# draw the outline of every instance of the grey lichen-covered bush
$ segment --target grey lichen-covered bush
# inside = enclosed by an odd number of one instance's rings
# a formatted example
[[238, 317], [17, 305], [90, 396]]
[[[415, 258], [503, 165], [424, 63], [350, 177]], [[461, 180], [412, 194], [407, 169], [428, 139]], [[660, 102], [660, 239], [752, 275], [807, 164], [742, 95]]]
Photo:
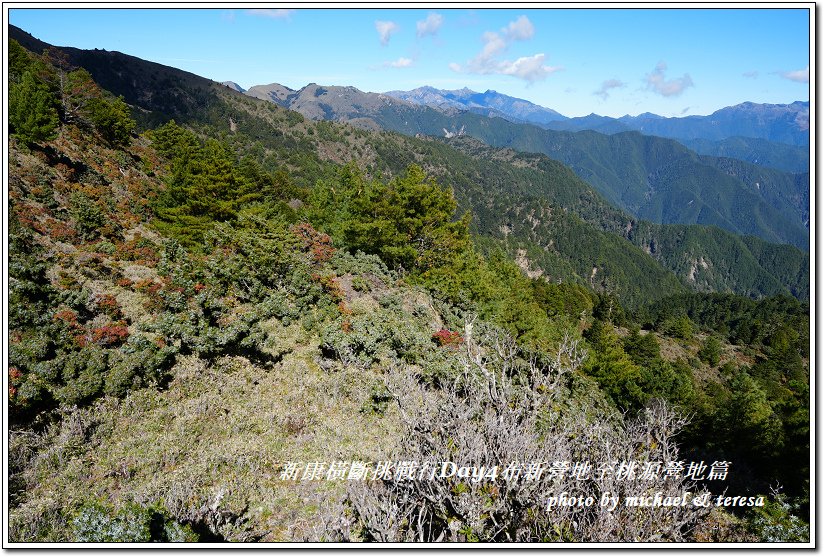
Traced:
[[[498, 477], [478, 480], [454, 475], [444, 478], [415, 473], [405, 477], [392, 474], [382, 480], [350, 483], [345, 500], [325, 511], [313, 535], [320, 540], [354, 540], [388, 542], [484, 541], [497, 542], [574, 541], [601, 542], [630, 541], [682, 541], [707, 511], [692, 507], [644, 507], [599, 505], [604, 493], [621, 498], [659, 493], [675, 496], [697, 489], [679, 477], [617, 477], [597, 473], [598, 464], [617, 462], [667, 462], [680, 460], [673, 437], [685, 422], [662, 403], [651, 404], [634, 420], [609, 410], [594, 391], [588, 396], [570, 391], [576, 371], [585, 356], [577, 341], [567, 338], [554, 355], [526, 352], [502, 331], [468, 319], [459, 356], [463, 371], [439, 389], [429, 389], [400, 364], [386, 374], [387, 389], [392, 393], [405, 425], [401, 451], [392, 462], [434, 463], [437, 470], [445, 462], [478, 469], [498, 465]], [[545, 472], [539, 478], [526, 479], [526, 465], [541, 462], [547, 467], [556, 462], [589, 462], [595, 468], [589, 478]], [[550, 497], [562, 495], [592, 497], [597, 501], [592, 506], [547, 506]], [[524, 466], [521, 476], [503, 477], [502, 469], [515, 462]]]
[[74, 541], [81, 542], [143, 542], [150, 541], [149, 517], [142, 509], [132, 506], [123, 509], [113, 517], [101, 504], [91, 504], [81, 508], [73, 520], [72, 524]]
[[100, 503], [94, 502], [82, 506], [71, 521], [73, 542], [115, 543], [164, 542], [197, 542], [198, 537], [192, 529], [169, 518], [162, 509], [154, 507], [144, 507], [134, 503], [127, 504], [117, 510], [108, 507]]
[[389, 270], [385, 264], [378, 256], [368, 254], [358, 251], [354, 254], [344, 250], [340, 250], [335, 253], [330, 262], [333, 270], [339, 275], [347, 274], [360, 275], [370, 275], [385, 283], [389, 283], [394, 282], [397, 278], [397, 273]]
[[754, 513], [748, 519], [749, 530], [755, 534], [758, 540], [775, 543], [780, 542], [810, 542], [810, 525], [806, 523], [798, 516], [800, 510], [791, 505], [784, 494], [774, 492], [764, 507], [754, 509]]
[[422, 320], [410, 320], [398, 303], [379, 304], [359, 300], [351, 305], [350, 315], [345, 315], [323, 325], [320, 334], [321, 345], [324, 350], [331, 352], [344, 364], [367, 367], [383, 358], [394, 358], [410, 363], [417, 363], [432, 346], [430, 338], [431, 332], [426, 330], [426, 323]]

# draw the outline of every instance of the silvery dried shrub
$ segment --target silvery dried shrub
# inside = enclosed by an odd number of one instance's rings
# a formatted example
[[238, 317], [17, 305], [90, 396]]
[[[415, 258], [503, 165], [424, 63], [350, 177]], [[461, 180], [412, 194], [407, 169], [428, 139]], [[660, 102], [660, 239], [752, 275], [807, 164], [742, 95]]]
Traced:
[[[586, 355], [576, 340], [566, 337], [554, 355], [540, 354], [521, 349], [508, 334], [468, 318], [464, 331], [460, 373], [434, 390], [423, 386], [419, 378], [399, 367], [386, 373], [386, 384], [397, 403], [405, 427], [399, 453], [386, 460], [435, 464], [435, 478], [428, 473], [349, 483], [346, 499], [325, 513], [312, 535], [317, 539], [392, 542], [486, 541], [504, 542], [577, 541], [581, 542], [656, 541], [684, 541], [707, 510], [700, 507], [624, 506], [626, 497], [696, 493], [696, 487], [678, 476], [641, 479], [641, 474], [623, 478], [598, 473], [600, 463], [679, 461], [674, 436], [687, 422], [658, 400], [631, 419], [594, 402], [598, 397], [572, 396], [568, 385]], [[569, 474], [550, 474], [549, 467], [558, 462], [589, 462], [594, 468], [589, 478], [574, 478]], [[511, 464], [543, 463], [547, 468], [539, 478], [529, 480], [523, 475], [505, 480], [502, 471]], [[593, 496], [594, 504], [587, 506], [556, 505], [549, 509], [546, 502], [565, 493], [569, 496]], [[447, 462], [475, 469], [477, 477], [458, 477]], [[599, 504], [603, 494], [620, 497], [618, 506]], [[495, 478], [488, 477], [492, 466], [498, 465]]]

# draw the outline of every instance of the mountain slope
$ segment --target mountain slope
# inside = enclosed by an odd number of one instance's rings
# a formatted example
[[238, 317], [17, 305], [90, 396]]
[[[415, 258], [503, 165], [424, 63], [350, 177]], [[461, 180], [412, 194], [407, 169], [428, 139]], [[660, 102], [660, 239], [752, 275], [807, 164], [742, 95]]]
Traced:
[[719, 140], [737, 136], [756, 138], [792, 145], [809, 146], [810, 112], [809, 102], [796, 101], [790, 104], [763, 104], [748, 102], [733, 106], [723, 108], [707, 116], [690, 116], [682, 118], [666, 118], [641, 115], [635, 117], [625, 116], [618, 119], [633, 129], [648, 134], [685, 140], [696, 139]]
[[680, 140], [685, 146], [699, 154], [720, 157], [734, 158], [764, 167], [771, 168], [792, 173], [804, 173], [809, 171], [810, 163], [810, 149], [806, 146], [796, 146], [755, 138], [747, 138], [738, 136], [716, 141], [702, 139]]
[[568, 119], [556, 111], [535, 104], [525, 100], [505, 95], [489, 89], [483, 93], [478, 93], [466, 88], [458, 90], [442, 90], [425, 86], [409, 91], [388, 91], [386, 95], [417, 104], [440, 108], [450, 107], [456, 109], [487, 114], [493, 113], [516, 122], [526, 122], [541, 125], [557, 121], [563, 121]]
[[807, 250], [809, 243], [805, 220], [796, 209], [779, 199], [797, 196], [793, 190], [767, 199], [756, 189], [720, 170], [675, 141], [633, 133], [620, 133], [609, 136], [588, 131], [578, 133], [560, 132], [459, 111], [449, 113], [401, 101], [392, 102], [384, 95], [361, 92], [353, 88], [323, 87], [312, 84], [281, 99], [278, 104], [300, 112], [310, 118], [344, 121], [392, 130], [408, 134], [444, 135], [465, 133], [497, 147], [510, 147], [519, 151], [544, 153], [570, 166], [578, 175], [591, 184], [612, 203], [637, 217], [663, 223], [715, 225], [739, 234], [755, 235], [772, 242], [788, 243]]
[[[168, 122], [138, 135], [126, 109], [116, 119], [129, 132], [112, 138], [108, 121], [87, 122], [60, 114], [59, 132], [32, 139], [18, 119], [11, 122], [8, 152], [7, 458], [7, 542], [26, 543], [369, 541], [733, 541], [769, 539], [777, 530], [758, 513], [734, 519], [725, 509], [655, 511], [635, 506], [548, 509], [547, 500], [561, 490], [592, 488], [594, 498], [613, 483], [585, 485], [571, 477], [491, 484], [457, 477], [435, 482], [397, 481], [402, 459], [424, 466], [441, 457], [460, 462], [546, 462], [563, 455], [577, 462], [731, 459], [745, 473], [729, 489], [761, 493], [779, 482], [802, 506], [809, 451], [809, 356], [809, 307], [781, 296], [758, 302], [730, 296], [689, 294], [654, 258], [608, 230], [649, 231], [663, 254], [662, 227], [629, 221], [568, 169], [545, 156], [495, 149], [469, 137], [414, 138], [319, 121], [196, 79], [181, 84], [168, 72], [169, 93], [182, 104], [161, 107], [187, 117], [187, 126]], [[714, 278], [746, 279], [737, 261], [756, 254], [792, 272], [791, 251], [755, 239], [751, 251], [717, 262], [699, 244], [700, 264], [720, 272]], [[478, 237], [492, 254], [479, 256], [453, 201], [454, 190], [475, 213], [478, 230], [497, 225], [504, 238]], [[17, 93], [36, 67], [47, 80], [58, 71], [10, 42], [19, 63], [9, 77]], [[628, 493], [697, 490], [686, 478], [635, 478], [621, 484]], [[498, 249], [518, 247], [517, 264], [534, 273], [529, 243], [552, 258], [552, 282], [530, 279]], [[123, 103], [87, 80], [88, 88], [48, 92], [55, 104], [89, 93], [100, 102]], [[591, 288], [554, 282], [583, 266]], [[641, 319], [616, 304], [615, 296], [642, 298]], [[777, 519], [791, 522], [799, 540], [807, 539], [804, 524], [785, 513]], [[668, 227], [697, 240], [704, 240], [701, 227]], [[165, 115], [144, 105], [131, 108], [155, 121]], [[9, 113], [18, 114], [26, 99], [13, 93]], [[741, 531], [714, 533], [733, 519]], [[769, 429], [751, 426], [769, 414]], [[670, 233], [673, 253], [684, 243]], [[63, 67], [70, 79], [86, 73]], [[77, 114], [95, 115], [91, 102]], [[733, 236], [718, 229], [719, 244]]]
[[[523, 251], [524, 265], [553, 279], [564, 279], [609, 289], [629, 301], [654, 299], [691, 283], [689, 272], [678, 266], [681, 260], [704, 257], [700, 243], [687, 253], [676, 244], [669, 252], [656, 251], [653, 257], [642, 241], [629, 242], [636, 220], [610, 207], [599, 195], [560, 164], [545, 157], [494, 150], [475, 142], [474, 147], [455, 144], [463, 153], [441, 141], [411, 138], [389, 133], [374, 133], [339, 124], [307, 121], [299, 114], [240, 94], [224, 86], [193, 75], [117, 53], [67, 49], [70, 58], [86, 63], [90, 72], [139, 109], [135, 114], [146, 125], [174, 118], [204, 132], [225, 137], [240, 153], [257, 152], [270, 170], [286, 169], [297, 186], [311, 188], [319, 177], [331, 174], [337, 165], [354, 159], [371, 174], [398, 175], [411, 163], [421, 164], [454, 190], [463, 210], [472, 211], [477, 232], [505, 248], [514, 258]], [[776, 271], [748, 256], [735, 255], [728, 268], [720, 263], [715, 268], [724, 269], [700, 286], [706, 290], [728, 290], [754, 296], [808, 291], [808, 277], [788, 277], [784, 283], [774, 278]], [[432, 110], [375, 94], [368, 99], [375, 104], [370, 114], [381, 121], [391, 117], [400, 125], [418, 126], [431, 123]], [[305, 97], [334, 100], [356, 95], [354, 88], [321, 88], [314, 85]], [[659, 244], [682, 228], [650, 225]], [[796, 251], [775, 247], [803, 269], [809, 257]], [[135, 77], [154, 73], [156, 78], [131, 87]], [[691, 228], [693, 235], [702, 239], [708, 233], [702, 228]], [[726, 244], [737, 242], [733, 235], [719, 232]], [[164, 83], [163, 96], [154, 92], [151, 84]], [[724, 258], [723, 253], [715, 253], [711, 257]], [[742, 260], [743, 268], [733, 262]], [[678, 269], [678, 279], [671, 272]]]

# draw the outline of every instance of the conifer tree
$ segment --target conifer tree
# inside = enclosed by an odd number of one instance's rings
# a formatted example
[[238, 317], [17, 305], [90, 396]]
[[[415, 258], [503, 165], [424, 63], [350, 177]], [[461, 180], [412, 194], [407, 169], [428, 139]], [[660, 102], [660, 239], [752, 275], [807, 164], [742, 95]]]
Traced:
[[9, 91], [9, 115], [10, 133], [26, 143], [38, 143], [55, 138], [58, 125], [58, 115], [55, 106], [56, 100], [46, 85], [37, 79], [31, 71], [25, 71], [19, 83], [12, 84]]
[[122, 96], [112, 100], [97, 98], [89, 101], [87, 107], [90, 121], [102, 136], [111, 143], [117, 145], [128, 144], [136, 126], [136, 122], [131, 117], [128, 106]]

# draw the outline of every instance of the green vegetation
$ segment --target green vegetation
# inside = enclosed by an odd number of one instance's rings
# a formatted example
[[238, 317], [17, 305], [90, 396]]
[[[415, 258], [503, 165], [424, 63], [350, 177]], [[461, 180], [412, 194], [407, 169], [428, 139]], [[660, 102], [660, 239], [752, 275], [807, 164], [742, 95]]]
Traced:
[[[610, 203], [626, 211], [635, 218], [663, 224], [696, 224], [719, 227], [737, 234], [753, 235], [770, 242], [790, 244], [805, 250], [809, 247], [808, 219], [804, 215], [804, 195], [809, 196], [809, 179], [800, 179], [796, 185], [794, 176], [743, 162], [699, 156], [675, 140], [649, 135], [649, 129], [665, 121], [654, 119], [645, 123], [645, 135], [634, 131], [598, 133], [594, 131], [565, 132], [468, 112], [447, 113], [425, 106], [410, 106], [404, 103], [382, 104], [377, 94], [366, 93], [355, 99], [343, 100], [325, 95], [321, 98], [314, 96], [321, 93], [313, 84], [295, 94], [290, 105], [312, 118], [369, 123], [384, 129], [415, 136], [419, 134], [443, 137], [445, 129], [465, 134], [495, 147], [505, 147], [524, 152], [542, 153], [567, 165], [581, 178], [590, 184]], [[794, 127], [800, 138], [809, 134], [805, 131]], [[614, 119], [612, 125], [626, 128]], [[728, 113], [727, 117], [735, 121], [735, 115]]]
[[106, 140], [114, 144], [125, 144], [129, 142], [136, 126], [129, 109], [122, 97], [108, 98], [85, 69], [73, 67], [63, 53], [55, 49], [47, 51], [42, 58], [28, 53], [13, 39], [9, 42], [10, 56], [9, 78], [10, 84], [10, 108], [9, 116], [10, 134], [31, 145], [56, 138], [59, 123], [72, 123], [93, 129]]
[[426, 177], [421, 167], [409, 166], [405, 176], [396, 178], [387, 184], [374, 180], [368, 183], [356, 166], [350, 164], [333, 184], [321, 182], [314, 188], [310, 202], [317, 212], [316, 223], [325, 227], [352, 249], [379, 255], [389, 266], [422, 271], [443, 266], [469, 247], [468, 217], [456, 222], [451, 222], [457, 206], [452, 193]]
[[[168, 121], [134, 137], [122, 104], [100, 88], [88, 99], [55, 90], [59, 136], [9, 144], [9, 476], [10, 538], [14, 541], [136, 541], [360, 539], [541, 540], [685, 540], [726, 519], [760, 539], [802, 539], [807, 535], [809, 442], [809, 306], [785, 294], [757, 300], [728, 293], [695, 293], [641, 249], [607, 230], [633, 224], [555, 161], [464, 142], [457, 151], [445, 142], [371, 133], [330, 123], [313, 124], [273, 106], [236, 96], [211, 97], [204, 112], [188, 113], [188, 126]], [[429, 487], [376, 481], [360, 496], [332, 480], [302, 483], [282, 479], [284, 463], [331, 459], [377, 462], [414, 450], [422, 459], [435, 448], [446, 458], [554, 458], [557, 451], [574, 459], [688, 458], [732, 461], [730, 487], [738, 494], [767, 494], [776, 481], [786, 488], [763, 508], [660, 516], [652, 521], [641, 510], [623, 509], [616, 515], [544, 513], [545, 495], [455, 481]], [[417, 520], [387, 531], [372, 511], [401, 496]], [[37, 63], [84, 83], [88, 74], [11, 48], [13, 67]], [[228, 107], [242, 133], [215, 129]], [[763, 249], [760, 262], [785, 253]], [[94, 106], [113, 102], [96, 121]], [[660, 489], [683, 487], [661, 479]], [[462, 427], [445, 433], [443, 423]]]
[[[155, 128], [173, 119], [191, 128], [202, 138], [223, 139], [238, 159], [255, 159], [263, 171], [288, 177], [288, 185], [304, 192], [335, 174], [335, 166], [355, 160], [368, 177], [394, 177], [417, 163], [441, 183], [453, 190], [460, 213], [471, 212], [475, 240], [501, 246], [514, 260], [521, 249], [536, 270], [553, 281], [573, 282], [610, 291], [632, 305], [680, 290], [684, 285], [703, 291], [727, 291], [752, 297], [786, 294], [809, 299], [809, 254], [786, 246], [768, 244], [754, 237], [742, 238], [713, 227], [647, 224], [611, 207], [602, 196], [563, 165], [544, 156], [491, 148], [462, 136], [448, 140], [417, 139], [384, 132], [369, 132], [330, 122], [310, 122], [297, 113], [251, 99], [205, 79], [184, 72], [115, 53], [63, 49], [71, 63], [86, 68], [100, 85], [139, 109], [132, 114], [142, 129]], [[453, 123], [434, 110], [418, 109], [405, 113], [386, 112], [383, 126], [413, 135], [421, 131], [440, 136], [444, 127], [451, 130]], [[466, 122], [468, 134], [474, 126], [484, 133], [521, 133], [527, 141], [532, 133], [561, 133], [527, 126], [523, 130], [508, 122], [464, 115], [475, 123]], [[598, 271], [591, 281], [593, 266]], [[304, 199], [302, 193], [290, 197]]]
[[746, 161], [766, 167], [792, 173], [804, 173], [809, 171], [809, 149], [807, 145], [801, 146], [793, 145], [760, 139], [740, 136], [716, 141], [701, 139], [680, 139], [679, 141], [692, 150], [701, 155], [707, 155], [715, 157], [726, 157]]
[[45, 84], [34, 76], [31, 71], [26, 71], [17, 83], [13, 83], [9, 91], [10, 103], [14, 108], [9, 114], [10, 133], [18, 137], [26, 143], [36, 143], [55, 138], [58, 121], [54, 98]]

